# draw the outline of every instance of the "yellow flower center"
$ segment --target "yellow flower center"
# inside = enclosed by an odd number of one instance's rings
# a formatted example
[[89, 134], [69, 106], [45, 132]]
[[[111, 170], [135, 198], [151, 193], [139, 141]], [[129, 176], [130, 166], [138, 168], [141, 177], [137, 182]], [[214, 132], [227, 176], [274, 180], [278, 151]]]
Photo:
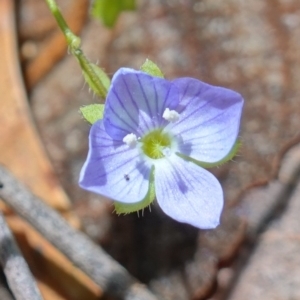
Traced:
[[153, 131], [152, 131], [143, 137], [140, 141], [142, 142], [142, 146], [141, 148], [144, 153], [144, 154], [153, 159], [159, 159], [163, 157], [165, 157], [165, 155], [168, 151], [170, 148], [172, 143], [172, 139], [171, 136], [166, 133], [162, 132], [162, 129], [157, 129]]

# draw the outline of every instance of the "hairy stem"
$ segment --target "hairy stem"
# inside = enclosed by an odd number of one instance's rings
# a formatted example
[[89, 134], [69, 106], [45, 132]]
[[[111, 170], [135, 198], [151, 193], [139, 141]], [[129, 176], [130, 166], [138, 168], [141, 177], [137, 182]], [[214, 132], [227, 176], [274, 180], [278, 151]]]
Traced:
[[92, 66], [93, 65], [85, 56], [82, 51], [80, 47], [81, 41], [79, 37], [74, 34], [68, 26], [64, 18], [61, 13], [59, 8], [54, 0], [45, 0], [52, 14], [55, 18], [59, 26], [65, 37], [71, 53], [74, 55], [79, 63], [82, 70], [87, 76], [88, 78], [87, 82], [92, 90], [99, 96], [105, 100], [107, 93], [107, 89], [97, 74]]

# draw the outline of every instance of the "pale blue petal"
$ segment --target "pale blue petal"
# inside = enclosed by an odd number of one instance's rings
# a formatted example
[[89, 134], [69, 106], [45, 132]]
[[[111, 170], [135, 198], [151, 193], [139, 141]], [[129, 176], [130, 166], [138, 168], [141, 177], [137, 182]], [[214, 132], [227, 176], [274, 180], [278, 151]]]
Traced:
[[221, 160], [229, 153], [236, 141], [238, 136], [243, 104], [243, 99], [239, 94], [231, 90], [206, 84], [198, 80], [190, 78], [182, 78], [174, 81], [180, 91], [180, 102], [178, 110], [180, 112], [180, 118], [176, 123], [168, 125], [168, 128], [174, 135], [179, 137], [179, 144], [180, 152], [197, 160], [205, 162], [215, 162]]
[[89, 139], [89, 151], [87, 159], [80, 173], [79, 185], [83, 188], [110, 198], [119, 202], [132, 203], [141, 201], [145, 196], [148, 190], [149, 184], [150, 168], [140, 161], [140, 155], [138, 149], [130, 149], [127, 145], [120, 141], [114, 141], [104, 130], [102, 121], [98, 121], [91, 128]]
[[162, 117], [165, 108], [175, 109], [179, 102], [179, 96], [177, 87], [171, 82], [161, 78], [150, 76], [140, 71], [124, 68], [120, 68], [115, 74], [112, 80], [111, 87], [108, 93], [105, 108], [103, 121], [106, 132], [115, 140], [122, 140], [125, 135], [132, 133], [139, 137], [151, 130], [166, 124], [166, 122]]
[[172, 218], [180, 222], [187, 223], [199, 228], [204, 229], [214, 228], [218, 225], [223, 205], [223, 193], [219, 182], [211, 173], [191, 162], [187, 162], [178, 156], [174, 155], [170, 157], [162, 159], [155, 166], [155, 188], [158, 203], [164, 212]]

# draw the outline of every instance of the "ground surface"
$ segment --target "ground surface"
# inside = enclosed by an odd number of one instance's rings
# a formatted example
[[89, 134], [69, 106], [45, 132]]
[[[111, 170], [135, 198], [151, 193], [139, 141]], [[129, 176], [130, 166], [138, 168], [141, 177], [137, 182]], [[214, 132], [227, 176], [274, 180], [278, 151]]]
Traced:
[[[169, 299], [299, 299], [300, 292], [299, 285], [300, 236], [298, 212], [300, 208], [299, 172], [296, 167], [300, 164], [299, 136], [300, 130], [300, 6], [299, 0], [254, 0], [150, 1], [138, 1], [138, 11], [123, 14], [113, 30], [109, 30], [83, 13], [88, 5], [86, 1], [58, 1], [64, 13], [81, 33], [83, 49], [88, 57], [112, 75], [120, 66], [138, 68], [147, 57], [158, 63], [168, 78], [187, 76], [198, 78], [209, 83], [234, 89], [245, 97], [245, 105], [241, 133], [242, 147], [239, 156], [229, 163], [213, 171], [220, 180], [225, 190], [226, 204], [221, 226], [215, 231], [199, 232], [191, 227], [173, 222], [155, 209], [150, 214], [147, 210], [143, 218], [133, 215], [117, 217], [111, 213], [112, 208], [109, 201], [83, 191], [77, 186], [78, 174], [86, 156], [89, 125], [81, 119], [78, 110], [80, 106], [101, 101], [90, 93], [84, 83], [78, 66], [73, 57], [65, 55], [64, 40], [59, 38], [55, 32], [55, 24], [42, 2], [37, 0], [18, 1], [18, 22], [21, 58], [31, 106], [42, 140], [55, 167], [55, 171], [71, 199], [87, 233], [101, 244], [134, 275], [149, 285], [156, 293]], [[264, 182], [269, 184], [248, 189], [249, 186]]]

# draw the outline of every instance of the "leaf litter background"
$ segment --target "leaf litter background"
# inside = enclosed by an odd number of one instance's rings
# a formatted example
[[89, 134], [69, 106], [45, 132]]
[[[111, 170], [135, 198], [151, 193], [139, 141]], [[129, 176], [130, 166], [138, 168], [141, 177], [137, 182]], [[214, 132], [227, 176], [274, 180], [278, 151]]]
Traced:
[[17, 14], [20, 55], [31, 108], [43, 143], [48, 152], [59, 180], [72, 201], [76, 213], [80, 219], [84, 230], [141, 281], [149, 284], [151, 289], [162, 298], [177, 299], [299, 299], [300, 224], [299, 220], [300, 196], [299, 184], [300, 148], [297, 144], [300, 140], [300, 3], [296, 0], [230, 0], [226, 1], [214, 0], [193, 1], [189, 0], [151, 1], [139, 0], [137, 12], [123, 13], [112, 30], [104, 28], [99, 22], [89, 19], [86, 13], [89, 4], [87, 0], [73, 1], [58, 1], [71, 27], [81, 34], [83, 49], [89, 58], [103, 67], [111, 75], [121, 66], [137, 68], [149, 57], [160, 66], [167, 78], [187, 76], [194, 77], [210, 83], [234, 89], [241, 93], [246, 100], [241, 131], [242, 147], [239, 156], [229, 163], [213, 171], [221, 181], [226, 194], [226, 206], [222, 218], [222, 225], [216, 230], [200, 232], [189, 226], [173, 222], [161, 213], [157, 207], [152, 207], [152, 212], [145, 211], [143, 217], [135, 214], [119, 217], [111, 213], [112, 207], [109, 201], [80, 190], [77, 185], [78, 174], [86, 156], [89, 125], [81, 119], [78, 110], [79, 106], [99, 101], [85, 86], [78, 66], [73, 57], [66, 55], [65, 43], [43, 1], [33, 0], [18, 1]]

